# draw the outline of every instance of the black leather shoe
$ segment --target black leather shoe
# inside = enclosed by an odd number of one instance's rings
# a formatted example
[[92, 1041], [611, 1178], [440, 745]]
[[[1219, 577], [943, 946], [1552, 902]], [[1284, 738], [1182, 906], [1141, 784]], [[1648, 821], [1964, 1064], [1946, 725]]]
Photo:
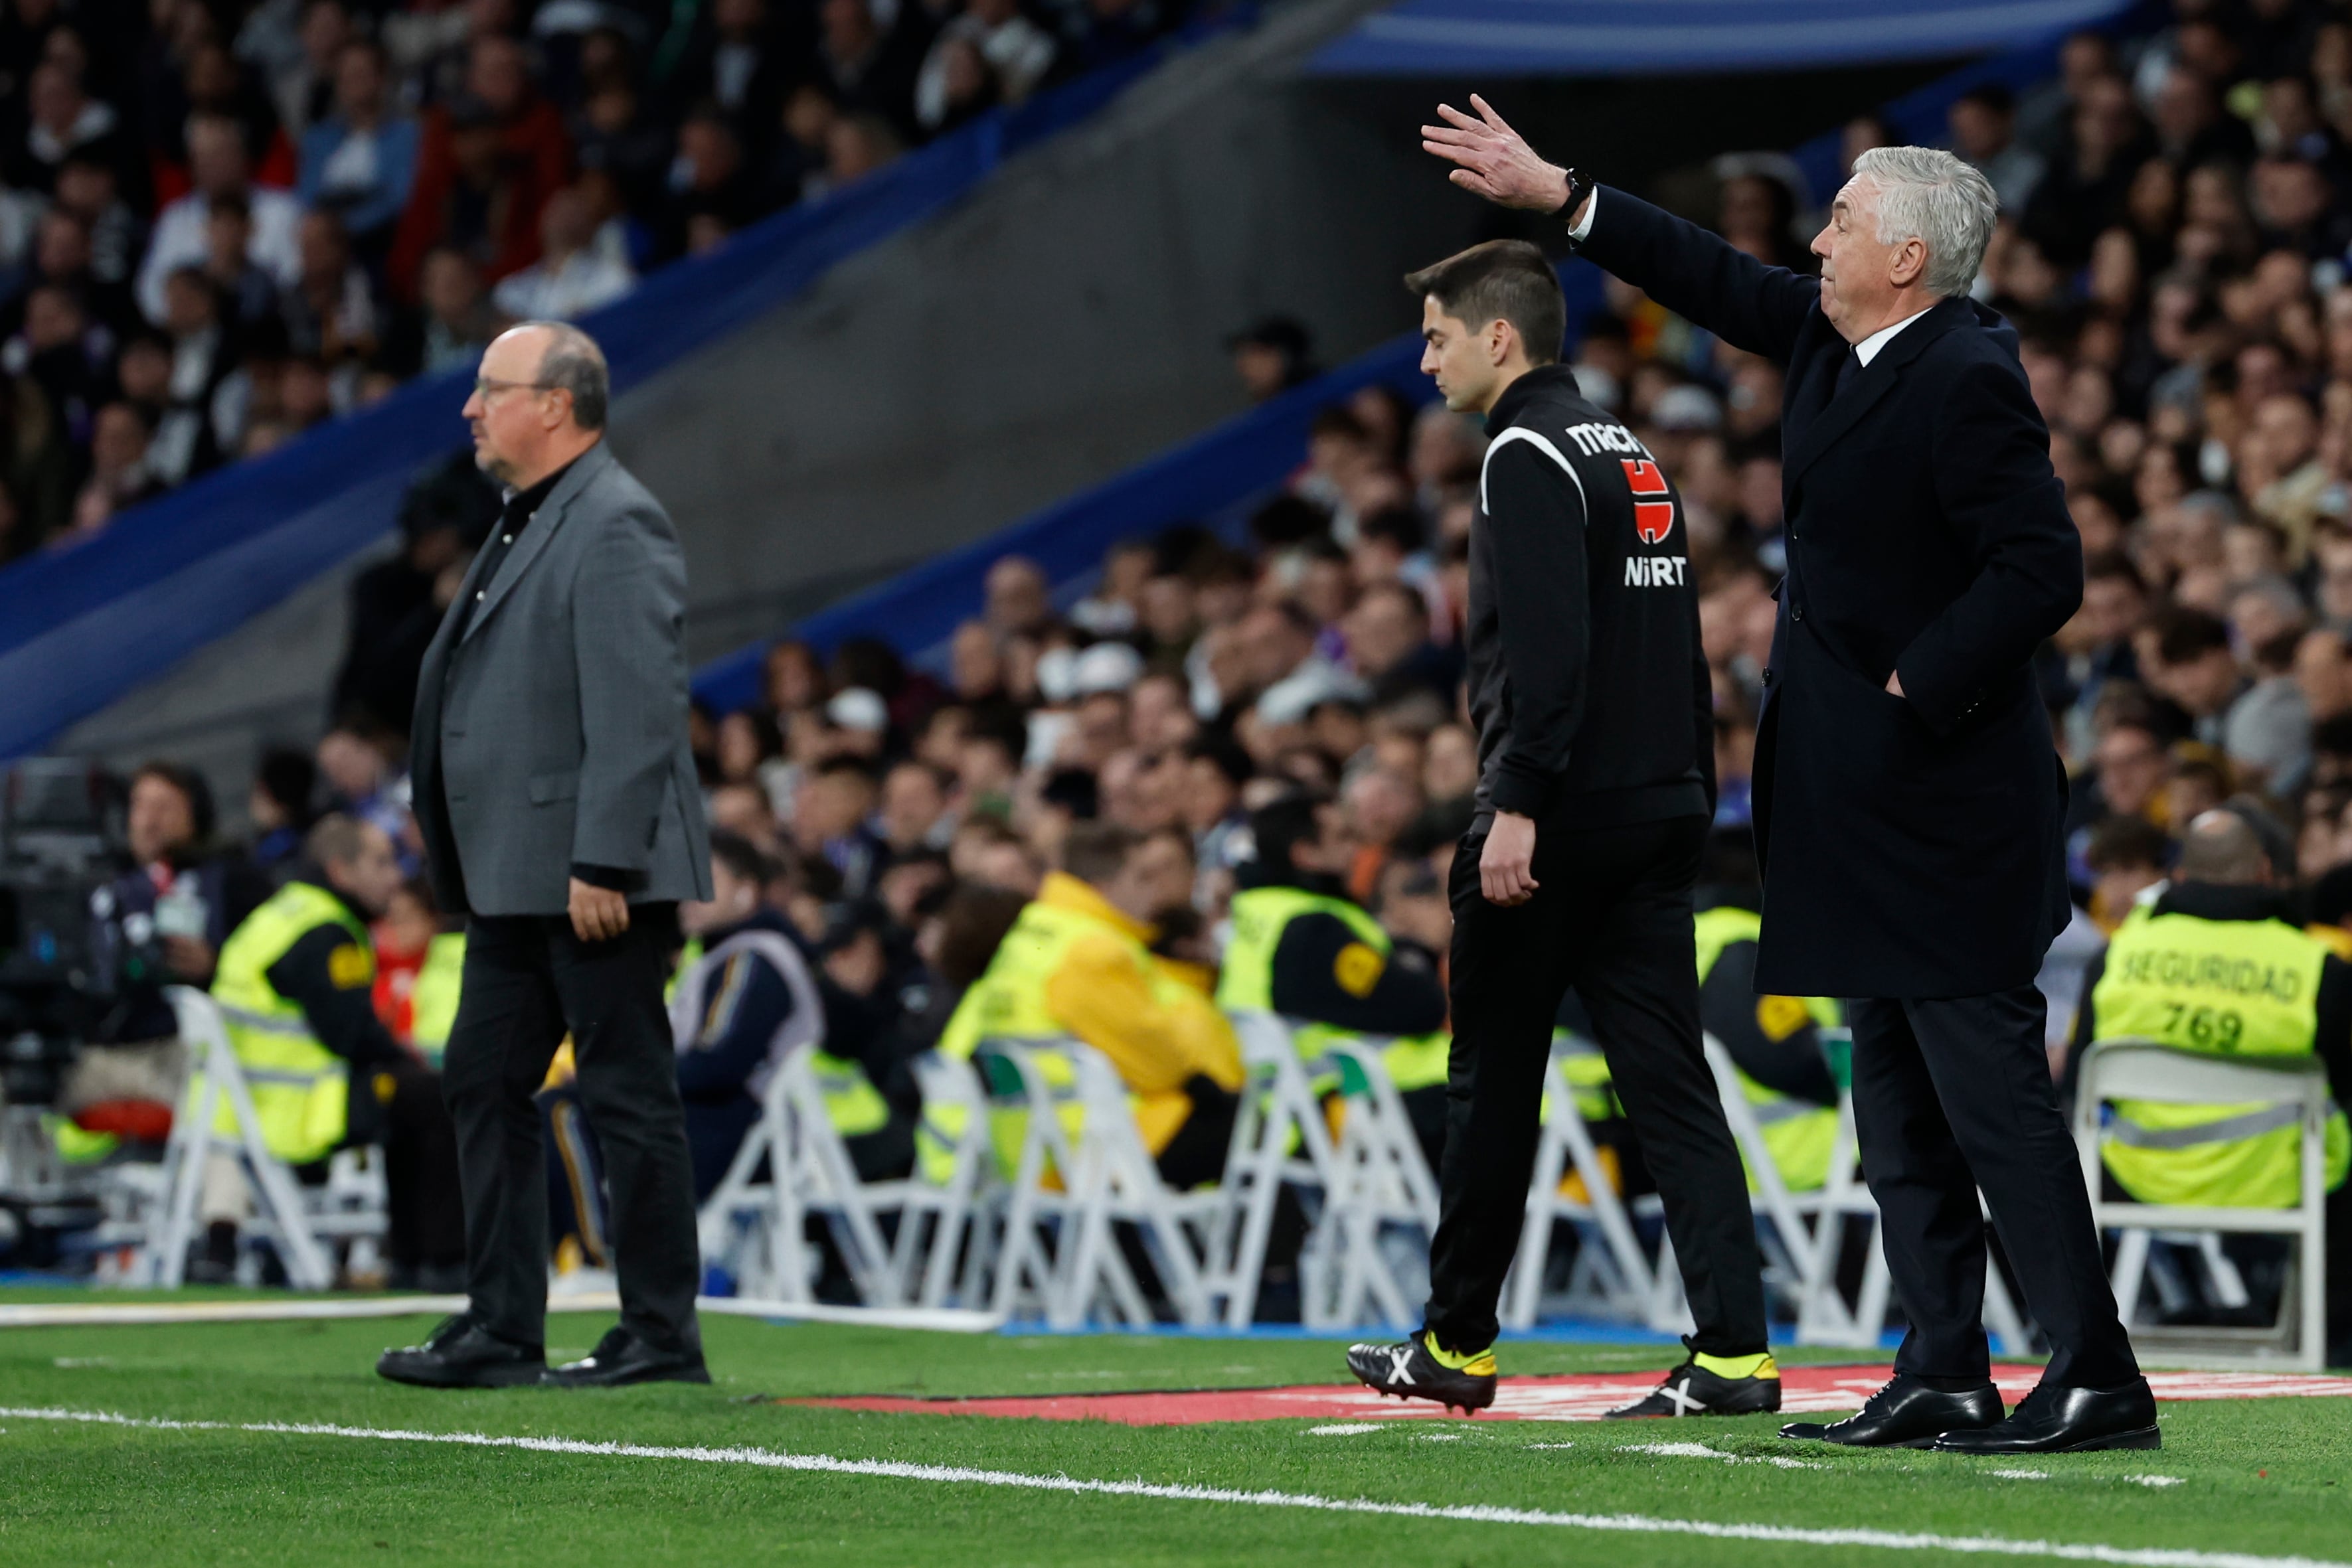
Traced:
[[1933, 1445], [1937, 1452], [1995, 1455], [2083, 1452], [2111, 1449], [2154, 1449], [2161, 1448], [2156, 1405], [2146, 1379], [2135, 1379], [2130, 1385], [2108, 1390], [2037, 1385], [2005, 1420], [1978, 1429], [1947, 1433]]
[[422, 1386], [484, 1388], [537, 1385], [547, 1373], [542, 1347], [518, 1345], [492, 1335], [467, 1312], [444, 1320], [422, 1345], [385, 1351], [375, 1367], [383, 1378]]
[[1871, 1397], [1857, 1415], [1834, 1423], [1798, 1422], [1782, 1426], [1780, 1435], [1784, 1438], [1822, 1441], [1850, 1446], [1925, 1448], [1937, 1446], [1942, 1435], [1985, 1427], [2002, 1420], [2002, 1405], [1997, 1389], [1990, 1384], [1960, 1394], [1937, 1391], [1910, 1375], [1899, 1374]]
[[708, 1384], [711, 1381], [700, 1350], [662, 1350], [620, 1327], [608, 1331], [590, 1357], [551, 1370], [547, 1381], [565, 1387], [605, 1387], [661, 1381]]

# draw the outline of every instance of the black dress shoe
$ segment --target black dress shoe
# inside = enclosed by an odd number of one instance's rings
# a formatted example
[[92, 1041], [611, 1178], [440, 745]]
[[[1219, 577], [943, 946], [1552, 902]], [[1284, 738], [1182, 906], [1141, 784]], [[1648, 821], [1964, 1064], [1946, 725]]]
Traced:
[[2161, 1447], [2155, 1400], [2144, 1377], [2110, 1391], [2038, 1385], [2006, 1419], [1975, 1430], [1948, 1432], [1933, 1445], [1937, 1452], [2001, 1455], [2082, 1452], [2112, 1449], [2155, 1449]]
[[536, 1385], [547, 1375], [542, 1347], [519, 1345], [492, 1335], [469, 1314], [462, 1312], [444, 1321], [422, 1345], [385, 1351], [375, 1368], [386, 1379], [422, 1386], [488, 1388]]
[[1958, 1393], [1937, 1391], [1911, 1375], [1899, 1374], [1871, 1397], [1857, 1415], [1833, 1423], [1800, 1422], [1788, 1424], [1780, 1430], [1784, 1438], [1823, 1441], [1850, 1446], [1925, 1448], [1937, 1446], [1942, 1435], [1987, 1427], [2002, 1419], [2002, 1407], [1998, 1390], [1989, 1383], [1979, 1388]]
[[591, 1356], [556, 1368], [548, 1373], [548, 1381], [567, 1387], [605, 1387], [661, 1381], [708, 1384], [711, 1381], [700, 1350], [665, 1350], [653, 1345], [623, 1328], [615, 1327], [604, 1335]]

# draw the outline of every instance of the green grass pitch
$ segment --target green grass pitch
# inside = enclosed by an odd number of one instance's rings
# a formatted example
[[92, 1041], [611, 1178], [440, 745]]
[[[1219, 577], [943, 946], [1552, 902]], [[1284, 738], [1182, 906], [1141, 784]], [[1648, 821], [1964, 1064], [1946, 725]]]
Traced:
[[[1181, 1427], [868, 1414], [772, 1405], [760, 1396], [1034, 1394], [1339, 1381], [1337, 1345], [1299, 1340], [973, 1336], [707, 1320], [715, 1387], [438, 1394], [382, 1384], [370, 1368], [381, 1346], [414, 1340], [428, 1323], [397, 1320], [0, 1331], [0, 1406], [226, 1425], [186, 1430], [0, 1416], [0, 1563], [76, 1565], [432, 1563], [1216, 1564], [1774, 1564], [2022, 1561], [2021, 1556], [1826, 1541], [1718, 1540], [1482, 1520], [1406, 1518], [1197, 1499], [1061, 1493], [908, 1476], [794, 1471], [743, 1464], [233, 1429], [266, 1421], [717, 1448], [1407, 1503], [2057, 1543], [2071, 1557], [2213, 1568], [2226, 1558], [2352, 1560], [2352, 1400], [2287, 1399], [2167, 1405], [2163, 1451], [1998, 1463], [1820, 1449], [1780, 1443], [1772, 1418], [1679, 1423], [1414, 1422], [1354, 1435], [1315, 1435], [1309, 1419]], [[1664, 1354], [1643, 1347], [1506, 1344], [1505, 1373], [1663, 1370]], [[590, 1346], [604, 1321], [569, 1315], [551, 1320], [554, 1353]], [[1704, 1444], [1722, 1458], [1631, 1451], [1660, 1443]]]

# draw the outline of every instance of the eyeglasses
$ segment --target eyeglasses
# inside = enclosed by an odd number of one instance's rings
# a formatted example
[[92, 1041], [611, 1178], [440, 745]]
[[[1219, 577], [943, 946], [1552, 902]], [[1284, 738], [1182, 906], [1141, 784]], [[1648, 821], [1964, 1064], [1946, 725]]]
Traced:
[[549, 391], [557, 389], [551, 383], [505, 381], [484, 377], [477, 377], [473, 388], [475, 395], [487, 401], [497, 392], [510, 390]]

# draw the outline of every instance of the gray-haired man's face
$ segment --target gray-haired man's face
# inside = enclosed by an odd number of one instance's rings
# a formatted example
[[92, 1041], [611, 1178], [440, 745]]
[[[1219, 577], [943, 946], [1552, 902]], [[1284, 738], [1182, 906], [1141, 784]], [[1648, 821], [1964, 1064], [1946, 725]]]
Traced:
[[1821, 259], [1820, 298], [1823, 314], [1849, 342], [1858, 342], [1906, 313], [1899, 306], [1897, 278], [1912, 284], [1926, 262], [1924, 246], [1914, 238], [1884, 245], [1879, 239], [1879, 194], [1874, 181], [1859, 176], [1848, 181], [1834, 199], [1828, 221], [1809, 247]]

